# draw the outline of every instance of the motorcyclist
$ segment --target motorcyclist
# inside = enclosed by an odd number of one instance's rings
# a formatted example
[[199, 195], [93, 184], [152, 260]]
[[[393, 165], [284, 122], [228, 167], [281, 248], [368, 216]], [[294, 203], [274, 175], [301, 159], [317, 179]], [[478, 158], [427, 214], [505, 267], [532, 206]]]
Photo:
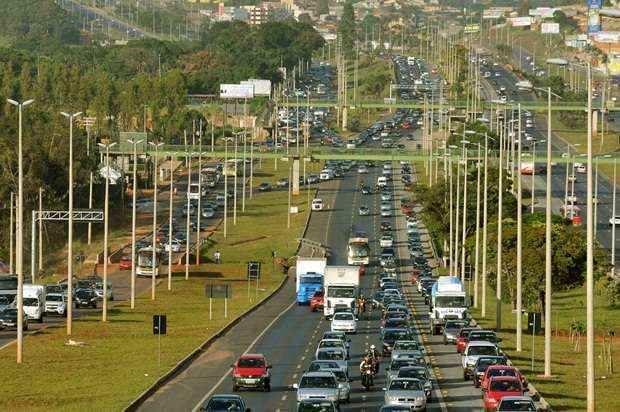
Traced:
[[379, 371], [379, 355], [378, 351], [375, 346], [376, 345], [371, 345], [369, 349], [368, 348], [367, 357], [372, 361], [374, 374], [377, 374]]
[[[360, 365], [360, 372], [362, 376], [362, 384], [368, 388], [373, 385], [373, 378], [374, 374], [372, 373], [374, 366], [372, 361], [369, 356], [364, 356]], [[370, 381], [366, 381], [367, 378]]]

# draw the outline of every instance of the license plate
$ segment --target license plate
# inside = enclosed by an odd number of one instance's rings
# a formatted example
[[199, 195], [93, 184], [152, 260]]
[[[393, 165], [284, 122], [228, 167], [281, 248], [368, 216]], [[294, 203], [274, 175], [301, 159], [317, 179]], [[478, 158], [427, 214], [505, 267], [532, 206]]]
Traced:
[[248, 383], [255, 383], [259, 380], [257, 379], [245, 379], [245, 382]]

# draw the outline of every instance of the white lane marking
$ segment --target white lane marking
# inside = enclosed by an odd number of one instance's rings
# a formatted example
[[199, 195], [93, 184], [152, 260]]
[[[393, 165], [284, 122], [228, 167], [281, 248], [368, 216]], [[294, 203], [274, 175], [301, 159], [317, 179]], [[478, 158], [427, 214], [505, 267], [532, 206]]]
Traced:
[[[272, 320], [250, 344], [243, 353], [244, 355], [250, 352], [255, 345], [272, 326], [286, 313], [297, 304], [293, 302], [288, 306]], [[233, 368], [229, 368], [227, 371], [218, 381], [211, 389], [198, 403], [192, 410], [192, 412], [197, 412], [202, 404], [210, 397], [223, 382], [231, 372]]]
[[287, 395], [286, 394], [281, 397], [281, 401], [285, 401], [287, 399]]
[[306, 359], [306, 356], [302, 356], [301, 359], [302, 361]]
[[300, 364], [299, 363], [296, 367], [297, 369], [301, 369], [302, 365]]

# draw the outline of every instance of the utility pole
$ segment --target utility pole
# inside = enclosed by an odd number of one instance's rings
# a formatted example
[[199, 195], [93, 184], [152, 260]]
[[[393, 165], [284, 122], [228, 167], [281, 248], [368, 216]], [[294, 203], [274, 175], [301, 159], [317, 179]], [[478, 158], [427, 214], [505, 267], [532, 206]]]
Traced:
[[99, 143], [101, 147], [105, 148], [106, 152], [106, 174], [105, 185], [104, 208], [104, 245], [103, 268], [103, 284], [104, 288], [102, 306], [102, 321], [107, 323], [107, 285], [108, 263], [108, 238], [109, 216], [109, 188], [110, 172], [109, 151], [116, 143], [103, 144]]
[[551, 376], [551, 305], [552, 279], [552, 255], [551, 250], [552, 244], [552, 211], [551, 207], [552, 201], [552, 155], [551, 132], [551, 88], [547, 87], [547, 94], [548, 111], [547, 116], [547, 154], [546, 177], [546, 213], [545, 236], [545, 343], [544, 366], [544, 375], [548, 377]]
[[135, 309], [135, 292], [136, 270], [136, 216], [137, 184], [137, 144], [143, 143], [143, 140], [134, 141], [132, 140], [128, 140], [129, 143], [133, 145], [133, 156], [134, 154], [133, 167], [132, 206], [132, 231], [131, 272], [131, 290], [130, 305], [131, 309]]
[[[504, 137], [505, 127], [502, 127], [500, 134], [499, 156], [498, 171], [499, 175], [498, 188], [498, 215], [497, 256], [496, 292], [496, 330], [498, 333], [501, 329], [501, 296], [502, 276], [501, 278], [502, 270], [502, 240], [503, 234], [502, 223], [503, 215], [502, 217], [503, 189], [503, 157], [504, 143], [503, 139]], [[506, 121], [506, 117], [504, 115], [504, 122]]]
[[480, 228], [480, 205], [481, 175], [481, 164], [480, 160], [481, 156], [481, 146], [482, 145], [478, 144], [478, 148], [476, 164], [477, 168], [477, 176], [476, 199], [476, 223], [475, 246], [474, 273], [474, 308], [478, 308], [479, 266]]
[[[594, 226], [593, 217], [593, 201], [592, 196], [593, 192], [592, 171], [592, 89], [591, 68], [588, 62], [587, 71], [588, 101], [587, 138], [587, 228], [587, 275], [586, 279], [587, 301], [587, 324], [586, 328], [587, 332], [587, 412], [595, 412], [595, 366], [594, 347], [595, 343], [594, 338], [594, 273], [593, 269], [594, 253], [594, 241], [593, 230]], [[549, 319], [545, 319], [545, 327], [551, 323]]]
[[157, 254], [157, 238], [156, 234], [157, 226], [157, 201], [158, 179], [158, 149], [164, 144], [162, 143], [149, 142], [149, 144], [153, 146], [155, 150], [153, 175], [154, 177], [153, 206], [152, 240], [152, 266], [151, 299], [155, 301], [156, 289]]
[[521, 104], [518, 105], [518, 126], [517, 161], [517, 247], [517, 264], [516, 268], [517, 276], [517, 288], [516, 292], [517, 296], [516, 309], [516, 352], [522, 352], [522, 182], [521, 159], [522, 145], [521, 122]]
[[488, 136], [485, 132], [485, 142], [484, 165], [484, 186], [485, 190], [483, 192], [483, 217], [482, 226], [483, 230], [482, 241], [482, 277], [481, 300], [481, 315], [484, 319], [486, 315], [486, 297], [487, 275], [487, 230], [488, 212], [487, 208], [488, 204], [488, 141]]
[[[185, 279], [188, 280], [189, 278], [189, 271], [190, 249], [190, 226], [191, 208], [191, 204], [189, 196], [191, 184], [192, 162], [192, 155], [188, 148], [186, 135], [185, 133], [184, 140], [186, 151], [186, 159], [188, 174], [188, 178], [186, 198], [186, 215], [187, 213], [186, 222], [186, 231], [185, 254]], [[226, 162], [224, 168], [224, 174], [226, 177]]]
[[[69, 199], [68, 216], [67, 267], [67, 335], [72, 335], [73, 289], [73, 127], [74, 119], [82, 114], [79, 112], [71, 114], [63, 112], [60, 113], [69, 120], [69, 170], [68, 195]], [[105, 297], [106, 285], [104, 281], [104, 299]], [[108, 169], [107, 172], [109, 175], [109, 165], [107, 165]]]
[[468, 169], [468, 155], [466, 145], [469, 143], [466, 141], [464, 139], [462, 143], [463, 147], [464, 168], [463, 181], [463, 210], [462, 231], [461, 254], [461, 269], [460, 267], [461, 282], [464, 283], [465, 281], [465, 261], [466, 249], [465, 244], [466, 240], [467, 218], [467, 191]]
[[169, 160], [169, 171], [170, 175], [169, 186], [169, 207], [168, 238], [168, 280], [167, 287], [169, 291], [172, 289], [172, 247], [173, 225], [173, 157], [171, 156]]

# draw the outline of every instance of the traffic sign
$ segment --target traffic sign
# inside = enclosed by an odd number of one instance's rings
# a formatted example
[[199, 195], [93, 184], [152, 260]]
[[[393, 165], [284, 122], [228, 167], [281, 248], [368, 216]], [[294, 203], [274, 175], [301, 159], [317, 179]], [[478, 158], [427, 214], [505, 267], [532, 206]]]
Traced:
[[247, 263], [247, 279], [250, 280], [255, 280], [260, 278], [261, 268], [261, 262], [253, 261]]
[[156, 335], [165, 335], [167, 331], [167, 316], [165, 315], [153, 315], [153, 334]]
[[213, 299], [227, 299], [231, 298], [231, 290], [230, 285], [226, 284], [216, 284], [208, 283], [205, 287], [206, 297]]

